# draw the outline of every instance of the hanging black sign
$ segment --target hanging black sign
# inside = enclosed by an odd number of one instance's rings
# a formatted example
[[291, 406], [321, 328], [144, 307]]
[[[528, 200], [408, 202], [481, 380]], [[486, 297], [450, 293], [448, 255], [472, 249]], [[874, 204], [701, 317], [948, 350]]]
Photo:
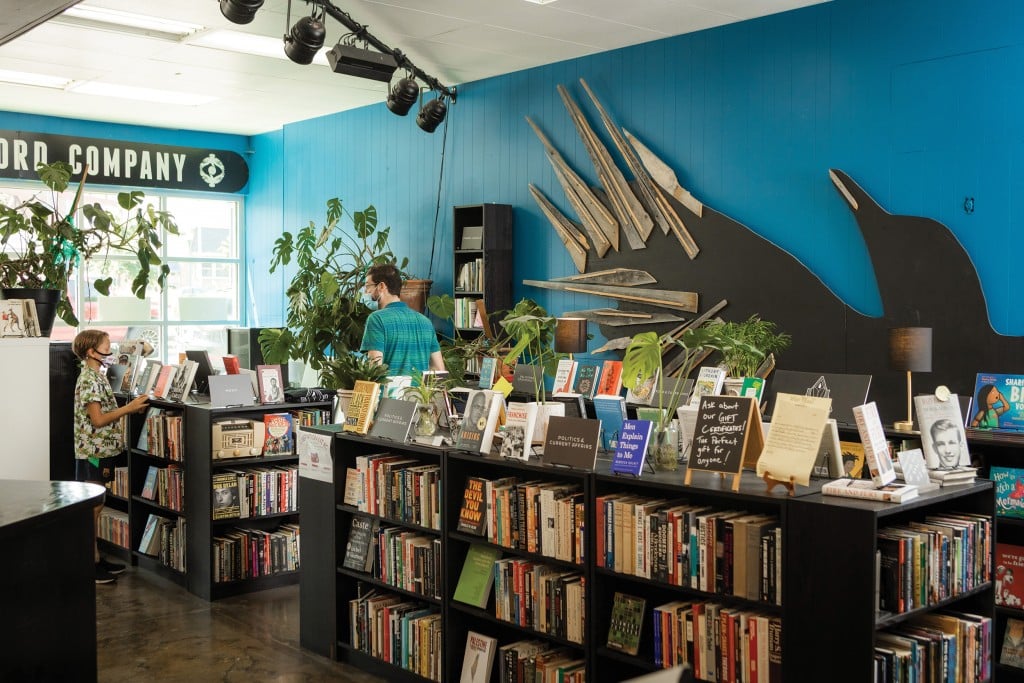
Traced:
[[72, 166], [73, 180], [78, 180], [88, 165], [88, 183], [227, 193], [239, 192], [248, 182], [248, 167], [242, 156], [232, 151], [141, 143], [5, 130], [0, 130], [0, 178], [37, 179], [36, 170], [37, 164], [64, 161]]

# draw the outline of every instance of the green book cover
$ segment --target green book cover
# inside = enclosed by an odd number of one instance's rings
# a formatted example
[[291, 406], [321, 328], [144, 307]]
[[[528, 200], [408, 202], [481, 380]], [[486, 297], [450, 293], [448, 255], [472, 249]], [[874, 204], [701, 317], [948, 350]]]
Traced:
[[607, 641], [607, 647], [632, 655], [636, 655], [638, 651], [646, 601], [642, 598], [615, 592]]
[[454, 596], [455, 600], [482, 608], [486, 608], [494, 580], [494, 564], [501, 556], [501, 550], [473, 543], [468, 550], [456, 588]]

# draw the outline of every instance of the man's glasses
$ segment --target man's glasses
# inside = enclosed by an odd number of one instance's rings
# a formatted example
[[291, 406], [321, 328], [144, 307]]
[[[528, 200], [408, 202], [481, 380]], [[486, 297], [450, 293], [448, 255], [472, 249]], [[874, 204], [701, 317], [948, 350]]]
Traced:
[[376, 287], [381, 283], [378, 282], [367, 282], [364, 287], [366, 290], [370, 290]]

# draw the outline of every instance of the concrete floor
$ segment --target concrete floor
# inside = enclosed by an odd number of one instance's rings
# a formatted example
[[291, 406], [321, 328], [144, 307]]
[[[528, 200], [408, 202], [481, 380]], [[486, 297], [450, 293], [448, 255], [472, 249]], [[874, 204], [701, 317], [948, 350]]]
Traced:
[[197, 683], [216, 681], [227, 683], [344, 681], [354, 683], [382, 683], [382, 679], [299, 648], [299, 589], [297, 585], [239, 596], [210, 603], [149, 572], [131, 568], [112, 585], [97, 585], [97, 654], [100, 683], [134, 681]]

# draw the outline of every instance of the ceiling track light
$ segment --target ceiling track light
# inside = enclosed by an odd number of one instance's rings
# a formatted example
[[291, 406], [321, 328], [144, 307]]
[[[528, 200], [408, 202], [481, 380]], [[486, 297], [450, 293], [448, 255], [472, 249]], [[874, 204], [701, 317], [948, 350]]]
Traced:
[[220, 10], [223, 16], [234, 24], [247, 24], [253, 21], [256, 12], [260, 9], [265, 0], [220, 0]]
[[447, 112], [446, 95], [439, 93], [438, 97], [428, 102], [422, 106], [417, 116], [416, 121], [417, 126], [428, 133], [433, 133], [440, 124], [444, 121]]
[[399, 116], [406, 116], [419, 97], [420, 89], [419, 84], [411, 75], [407, 74], [392, 87], [386, 101], [386, 106], [390, 111]]
[[[415, 65], [404, 53], [385, 44], [345, 12], [328, 0], [304, 0], [313, 7], [310, 17], [302, 17], [284, 36], [286, 56], [298, 64], [310, 64], [323, 46], [326, 33], [323, 22], [325, 16], [329, 15], [348, 29], [352, 34], [343, 38], [327, 54], [328, 62], [334, 72], [388, 82], [396, 69], [404, 69], [408, 74], [392, 87], [385, 101], [388, 109], [398, 115], [406, 115], [419, 97], [419, 80], [438, 96], [421, 107], [417, 117], [417, 126], [431, 133], [445, 119], [449, 101], [454, 104], [457, 96], [457, 88], [447, 86]], [[263, 4], [265, 0], [219, 0], [221, 12], [228, 20], [240, 24], [251, 22], [256, 12]], [[289, 0], [286, 25], [290, 24], [291, 0]], [[355, 41], [362, 43], [363, 47], [356, 47]]]
[[[326, 36], [326, 31], [323, 21], [323, 11], [318, 14], [315, 6], [310, 16], [303, 16], [295, 23], [284, 37], [284, 51], [291, 61], [305, 65], [311, 64], [317, 53], [323, 47]], [[290, 13], [287, 21], [290, 21]]]

